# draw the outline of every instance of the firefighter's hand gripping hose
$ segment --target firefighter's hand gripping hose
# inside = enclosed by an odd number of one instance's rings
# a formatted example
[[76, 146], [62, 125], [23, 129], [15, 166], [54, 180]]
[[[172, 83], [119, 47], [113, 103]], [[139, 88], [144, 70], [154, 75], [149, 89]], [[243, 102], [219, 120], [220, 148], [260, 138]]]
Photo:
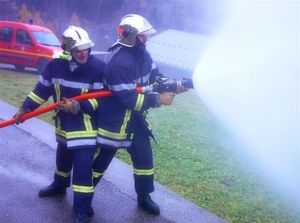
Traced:
[[22, 107], [21, 106], [17, 112], [13, 117], [15, 119], [15, 123], [18, 124], [21, 122], [20, 118], [25, 114], [29, 112], [30, 111], [28, 111], [24, 108]]
[[159, 96], [159, 103], [162, 105], [171, 105], [173, 101], [173, 99], [175, 95], [175, 93], [171, 92], [162, 92], [164, 93], [160, 93]]
[[78, 101], [76, 100], [70, 99], [64, 98], [66, 99], [63, 99], [65, 103], [59, 104], [56, 106], [56, 109], [67, 113], [72, 113], [74, 115], [78, 114], [81, 108], [80, 109], [80, 105]]
[[[59, 102], [48, 105], [37, 109], [33, 111], [29, 112], [21, 108], [16, 114], [13, 118], [0, 122], [0, 128], [2, 128], [14, 124], [18, 124], [23, 122], [26, 120], [50, 111], [57, 108], [71, 113], [79, 111], [75, 101], [87, 100], [88, 99], [105, 97], [109, 97], [113, 94], [111, 91], [103, 90], [101, 91], [84, 94], [69, 99], [65, 99]], [[172, 80], [164, 78], [166, 79], [159, 80], [154, 84], [150, 86], [146, 87], [139, 87], [136, 89], [138, 93], [146, 93], [151, 91], [158, 92], [161, 96], [165, 92], [172, 92], [172, 94], [167, 94], [167, 99], [160, 104], [167, 104], [171, 103], [173, 99], [175, 93], [181, 93], [189, 89], [193, 88], [193, 80], [185, 78], [180, 81]], [[69, 106], [63, 105], [67, 103], [69, 104]]]

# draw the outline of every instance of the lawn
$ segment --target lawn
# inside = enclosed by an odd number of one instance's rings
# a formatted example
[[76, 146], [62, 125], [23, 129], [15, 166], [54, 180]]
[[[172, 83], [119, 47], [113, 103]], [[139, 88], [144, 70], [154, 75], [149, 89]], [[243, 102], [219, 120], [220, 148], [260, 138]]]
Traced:
[[[194, 90], [176, 96], [173, 105], [151, 110], [149, 115], [149, 119], [155, 134], [157, 144], [153, 141], [156, 180], [170, 189], [220, 217], [229, 222], [241, 223], [246, 222], [271, 223], [295, 223], [300, 221], [297, 213], [287, 208], [283, 203], [261, 180], [261, 176], [253, 170], [252, 165], [244, 154], [235, 148], [239, 146], [237, 142], [208, 110]], [[8, 70], [0, 70], [0, 98], [18, 107], [25, 97], [32, 89], [38, 76], [27, 73], [19, 73]], [[127, 153], [123, 151], [118, 153], [118, 157], [126, 162], [130, 163]], [[51, 114], [46, 114], [40, 117], [51, 123]]]

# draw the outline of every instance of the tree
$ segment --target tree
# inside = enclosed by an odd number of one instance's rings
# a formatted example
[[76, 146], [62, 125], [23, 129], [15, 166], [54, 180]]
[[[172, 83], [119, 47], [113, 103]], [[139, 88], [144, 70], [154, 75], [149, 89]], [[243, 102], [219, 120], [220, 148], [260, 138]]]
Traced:
[[19, 15], [21, 23], [22, 22], [28, 23], [26, 22], [30, 21], [28, 20], [31, 19], [33, 18], [32, 14], [27, 8], [26, 4], [24, 3], [23, 3], [20, 8]]
[[73, 12], [69, 22], [69, 26], [70, 25], [80, 26], [80, 22], [76, 12]]
[[37, 25], [44, 26], [45, 26], [45, 24], [41, 16], [41, 13], [39, 11], [35, 11], [37, 12], [34, 12], [33, 19], [33, 23]]

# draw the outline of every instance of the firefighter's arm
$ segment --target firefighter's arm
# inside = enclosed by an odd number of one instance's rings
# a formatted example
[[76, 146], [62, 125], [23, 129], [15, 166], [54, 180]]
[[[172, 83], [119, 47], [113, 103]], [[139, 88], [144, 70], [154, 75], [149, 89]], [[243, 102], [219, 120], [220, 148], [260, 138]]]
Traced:
[[24, 101], [22, 105], [19, 109], [17, 113], [13, 116], [15, 118], [17, 125], [18, 123], [19, 125], [21, 116], [27, 113], [36, 109], [45, 102], [47, 101], [51, 94], [50, 87], [49, 89], [50, 83], [45, 80], [41, 75], [34, 89], [30, 92]]
[[152, 107], [158, 107], [159, 103], [157, 94], [138, 94], [136, 90], [136, 86], [130, 76], [130, 72], [124, 67], [118, 66], [114, 66], [110, 71], [105, 77], [109, 90], [111, 90], [114, 96], [116, 96], [125, 107], [131, 110], [138, 111], [144, 111]]
[[[50, 82], [47, 82], [47, 85], [43, 85], [46, 84], [45, 80], [42, 78], [40, 78], [39, 82], [38, 82], [33, 90], [29, 93], [27, 97], [23, 103], [23, 107], [29, 110], [34, 110], [40, 106], [48, 100], [51, 95], [50, 85], [49, 87], [48, 84]], [[44, 82], [41, 82], [42, 81]]]

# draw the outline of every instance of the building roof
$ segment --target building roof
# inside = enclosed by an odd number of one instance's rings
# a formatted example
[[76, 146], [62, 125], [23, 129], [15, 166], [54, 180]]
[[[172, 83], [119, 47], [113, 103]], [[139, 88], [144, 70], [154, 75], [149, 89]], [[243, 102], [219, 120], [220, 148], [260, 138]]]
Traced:
[[190, 71], [193, 71], [195, 67], [198, 62], [200, 56], [208, 42], [208, 37], [203, 35], [175, 30], [170, 29], [156, 35], [149, 39], [147, 43], [147, 48], [155, 62], [173, 67]]

